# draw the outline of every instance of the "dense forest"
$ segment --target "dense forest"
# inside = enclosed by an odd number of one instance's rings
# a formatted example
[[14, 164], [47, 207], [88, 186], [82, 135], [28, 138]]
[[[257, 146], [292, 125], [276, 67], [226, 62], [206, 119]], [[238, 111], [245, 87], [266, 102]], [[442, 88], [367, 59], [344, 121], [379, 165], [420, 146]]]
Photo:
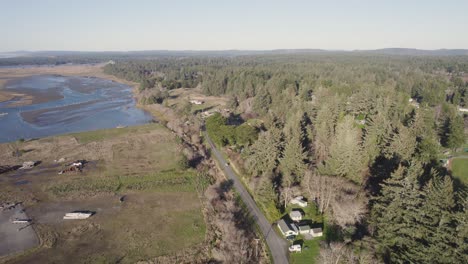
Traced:
[[[455, 153], [466, 146], [466, 117], [459, 109], [468, 107], [468, 57], [399, 56], [360, 54], [327, 54], [260, 55], [227, 57], [186, 57], [120, 61], [105, 67], [106, 72], [141, 84], [139, 89], [153, 95], [152, 103], [163, 103], [168, 91], [179, 87], [199, 89], [207, 95], [222, 95], [230, 98], [231, 116], [216, 115], [207, 119], [207, 128], [217, 144], [235, 150], [238, 154], [256, 200], [272, 219], [282, 214], [285, 206], [293, 196], [301, 193], [314, 202], [318, 211], [326, 216], [329, 225], [326, 243], [321, 246], [320, 260], [325, 263], [468, 263], [468, 219], [466, 186], [461, 180], [453, 176], [440, 161], [446, 151]], [[243, 124], [229, 122], [234, 118], [243, 120]], [[253, 126], [251, 120], [261, 120]]]

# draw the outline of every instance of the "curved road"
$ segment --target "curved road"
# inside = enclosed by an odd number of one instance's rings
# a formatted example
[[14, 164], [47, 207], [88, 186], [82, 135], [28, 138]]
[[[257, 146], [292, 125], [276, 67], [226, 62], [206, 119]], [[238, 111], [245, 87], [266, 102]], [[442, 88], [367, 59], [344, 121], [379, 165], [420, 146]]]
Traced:
[[237, 176], [230, 166], [225, 166], [227, 162], [215, 146], [205, 131], [204, 133], [205, 137], [210, 145], [212, 150], [212, 153], [219, 162], [227, 178], [233, 180], [234, 186], [248, 209], [251, 215], [257, 223], [269, 248], [274, 264], [288, 264], [287, 247], [285, 240], [278, 236], [276, 232], [273, 230], [273, 226], [269, 223], [258, 207]]

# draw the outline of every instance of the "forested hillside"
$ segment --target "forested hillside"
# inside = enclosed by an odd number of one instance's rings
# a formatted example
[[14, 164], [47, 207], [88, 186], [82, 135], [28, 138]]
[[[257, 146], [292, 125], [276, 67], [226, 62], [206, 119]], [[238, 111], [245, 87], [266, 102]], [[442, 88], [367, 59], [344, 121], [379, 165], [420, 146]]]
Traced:
[[225, 57], [172, 57], [148, 60], [127, 60], [107, 65], [105, 71], [116, 76], [141, 83], [140, 90], [154, 99], [149, 103], [163, 103], [167, 90], [183, 87], [203, 90], [206, 95], [224, 95], [230, 98], [231, 116], [221, 117], [216, 115], [206, 122], [217, 144], [229, 147], [238, 157], [247, 177], [247, 183], [258, 202], [270, 218], [275, 218], [285, 210], [285, 206], [294, 195], [302, 194], [315, 203], [318, 211], [327, 218], [327, 239], [321, 246], [320, 260], [325, 263], [468, 263], [468, 218], [466, 185], [441, 162], [466, 148], [466, 119], [460, 108], [468, 108], [468, 57], [422, 57], [355, 54], [296, 54]]

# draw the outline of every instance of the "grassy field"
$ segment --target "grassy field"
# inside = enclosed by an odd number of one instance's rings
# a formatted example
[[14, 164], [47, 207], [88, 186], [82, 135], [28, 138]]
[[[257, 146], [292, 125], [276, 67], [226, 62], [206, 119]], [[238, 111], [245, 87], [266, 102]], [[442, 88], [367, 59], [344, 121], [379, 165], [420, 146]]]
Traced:
[[[301, 253], [291, 253], [290, 256], [290, 263], [293, 264], [310, 264], [317, 263], [317, 258], [319, 254], [321, 238], [315, 238], [312, 240], [303, 240], [302, 248], [303, 248]], [[302, 240], [302, 236], [298, 236], [298, 240]]]
[[71, 136], [75, 137], [79, 142], [83, 144], [95, 141], [102, 141], [102, 140], [126, 135], [129, 133], [147, 133], [154, 129], [154, 128], [160, 126], [156, 124], [146, 124], [146, 125], [127, 127], [116, 129], [104, 129], [100, 130], [68, 134]]
[[468, 184], [468, 157], [463, 157], [465, 158], [459, 157], [461, 158], [453, 158], [451, 166], [453, 176], [458, 178], [466, 184]]
[[[37, 232], [41, 239], [41, 247], [17, 257], [8, 262], [15, 263], [85, 263], [131, 263], [164, 255], [169, 255], [201, 246], [204, 241], [206, 230], [197, 189], [204, 180], [194, 169], [181, 169], [178, 165], [182, 149], [175, 135], [159, 124], [150, 124], [142, 126], [94, 131], [40, 139], [22, 143], [13, 144], [25, 152], [20, 158], [11, 156], [11, 144], [0, 144], [0, 160], [3, 165], [20, 164], [26, 160], [40, 161], [39, 165], [28, 171], [16, 171], [0, 174], [0, 201], [20, 201], [24, 203], [28, 216], [34, 219]], [[75, 210], [90, 210], [97, 213], [87, 220], [63, 222], [62, 218], [65, 213]], [[57, 174], [66, 164], [77, 159], [88, 161], [82, 173]], [[60, 165], [53, 160], [65, 158], [66, 162]], [[120, 203], [120, 197], [124, 197], [124, 201]]]

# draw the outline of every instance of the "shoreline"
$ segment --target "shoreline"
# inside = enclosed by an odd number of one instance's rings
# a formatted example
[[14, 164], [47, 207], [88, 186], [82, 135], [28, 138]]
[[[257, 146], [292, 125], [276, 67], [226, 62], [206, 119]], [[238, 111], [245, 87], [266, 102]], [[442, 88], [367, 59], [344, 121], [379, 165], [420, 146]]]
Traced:
[[138, 83], [130, 82], [105, 73], [104, 74], [102, 67], [106, 65], [102, 62], [101, 64], [89, 65], [90, 64], [73, 65], [51, 66], [39, 66], [24, 68], [0, 68], [0, 103], [13, 100], [19, 96], [19, 102], [15, 102], [13, 106], [23, 106], [33, 104], [36, 99], [37, 101], [37, 96], [33, 94], [24, 93], [19, 93], [13, 90], [4, 89], [9, 82], [19, 79], [37, 75], [50, 75], [69, 76], [90, 77], [94, 77], [109, 80], [130, 86], [132, 89], [133, 97], [136, 98], [136, 90], [138, 87]]
[[[131, 89], [131, 94], [127, 95], [135, 101], [133, 108], [142, 110], [148, 118], [147, 123], [159, 122], [158, 116], [138, 103], [138, 83], [130, 82], [104, 73], [102, 68], [104, 64], [98, 65], [73, 65], [57, 67], [38, 67], [22, 69], [0, 68], [0, 86], [0, 99], [0, 103], [6, 103], [5, 107], [19, 107], [56, 100], [54, 93], [46, 93], [34, 92], [34, 89], [24, 88], [13, 88], [6, 91], [5, 87], [9, 82], [13, 82], [20, 79], [36, 76], [45, 75], [53, 75], [67, 77], [74, 77], [97, 78], [104, 80], [115, 82], [115, 84], [128, 86], [125, 89]], [[20, 115], [24, 121], [31, 124], [35, 124], [39, 116], [51, 109], [42, 109], [23, 112]], [[56, 109], [72, 109], [77, 108], [77, 105], [67, 105]], [[87, 90], [81, 92], [87, 93]], [[84, 104], [89, 104], [89, 101]], [[13, 72], [17, 70], [20, 72]], [[7, 93], [7, 97], [4, 96]], [[67, 132], [66, 134], [73, 132]], [[48, 136], [38, 138], [44, 138]], [[6, 141], [6, 143], [11, 141]]]

